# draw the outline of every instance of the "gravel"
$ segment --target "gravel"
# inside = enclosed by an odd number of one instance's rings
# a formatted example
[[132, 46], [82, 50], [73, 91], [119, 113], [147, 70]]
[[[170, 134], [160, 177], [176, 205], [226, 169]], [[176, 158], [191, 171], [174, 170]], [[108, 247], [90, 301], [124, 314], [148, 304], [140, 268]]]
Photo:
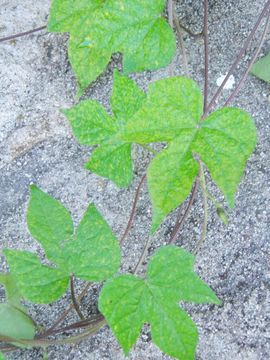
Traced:
[[[39, 245], [30, 235], [26, 226], [26, 210], [29, 197], [29, 184], [34, 183], [60, 200], [70, 211], [77, 224], [89, 203], [94, 202], [119, 238], [125, 227], [136, 187], [149, 161], [149, 155], [143, 150], [134, 147], [135, 169], [134, 181], [129, 188], [120, 190], [110, 182], [83, 169], [92, 149], [79, 146], [73, 137], [66, 119], [60, 114], [59, 109], [72, 106], [75, 102], [76, 81], [67, 58], [66, 46], [68, 37], [62, 34], [50, 34], [42, 32], [0, 44], [0, 197], [0, 249], [9, 248], [30, 250], [44, 255]], [[229, 212], [229, 226], [223, 225], [215, 215], [215, 209], [211, 207], [207, 238], [197, 257], [196, 270], [200, 275], [216, 292], [223, 303], [221, 307], [184, 305], [199, 327], [200, 337], [196, 359], [201, 360], [265, 360], [270, 358], [269, 312], [270, 308], [270, 245], [270, 217], [269, 213], [270, 193], [270, 139], [269, 135], [270, 105], [270, 86], [250, 76], [233, 105], [243, 108], [252, 114], [258, 129], [258, 145], [248, 164], [237, 195], [235, 208]], [[226, 73], [264, 4], [265, 0], [252, 0], [227, 1], [211, 0], [210, 8], [210, 96], [217, 89], [216, 80]], [[0, 37], [28, 30], [46, 24], [50, 4], [48, 0], [27, 0], [20, 2], [13, 0], [2, 0], [0, 15]], [[124, 355], [109, 329], [104, 327], [96, 336], [74, 346], [50, 347], [48, 353], [49, 359], [124, 360]], [[150, 227], [151, 208], [145, 188], [139, 200], [136, 222], [123, 248], [123, 271], [129, 271], [140, 255]], [[177, 243], [188, 250], [192, 250], [199, 238], [202, 219], [202, 204], [199, 197]], [[190, 75], [203, 87], [203, 44], [200, 38], [193, 39], [185, 34], [185, 42], [188, 55]], [[71, 296], [68, 292], [63, 298], [51, 305], [38, 306], [27, 304], [30, 313], [42, 326], [49, 326], [68, 305]], [[109, 109], [108, 99], [112, 84], [112, 69], [120, 64], [120, 56], [115, 56], [107, 71], [94, 83], [85, 96], [99, 101]], [[169, 359], [152, 344], [149, 327], [145, 327], [141, 337], [127, 358], [135, 360], [149, 359], [162, 360]], [[184, 1], [176, 3], [183, 23], [196, 31], [200, 31], [202, 23], [202, 1]], [[164, 223], [154, 238], [152, 251], [167, 241], [176, 218], [176, 211]], [[146, 72], [134, 75], [139, 85], [146, 89], [149, 82], [168, 76], [168, 68], [153, 72]], [[7, 359], [42, 359], [42, 351], [38, 350], [12, 352]], [[86, 314], [95, 311], [96, 296], [93, 290], [83, 301]], [[255, 40], [234, 77], [237, 83], [251, 52], [257, 47]], [[181, 55], [179, 51], [174, 61], [175, 74], [183, 74]], [[209, 189], [222, 201], [222, 196], [208, 178]], [[270, 51], [269, 35], [261, 55]], [[0, 252], [2, 270], [6, 270], [6, 263]], [[227, 97], [230, 90], [223, 90], [223, 98]], [[77, 282], [78, 291], [84, 284]], [[68, 320], [76, 320], [74, 313]]]

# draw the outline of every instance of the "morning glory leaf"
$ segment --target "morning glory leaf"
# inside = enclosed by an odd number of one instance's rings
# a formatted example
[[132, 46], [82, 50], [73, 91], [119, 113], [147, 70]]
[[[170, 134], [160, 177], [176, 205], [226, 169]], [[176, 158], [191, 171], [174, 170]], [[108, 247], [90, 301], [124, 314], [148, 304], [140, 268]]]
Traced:
[[4, 250], [4, 254], [6, 257], [10, 270], [23, 297], [34, 303], [49, 303], [58, 299], [67, 289], [69, 281], [69, 274], [60, 270], [59, 268], [53, 268], [42, 264], [37, 255], [26, 251], [14, 250]]
[[[166, 0], [150, 0], [146, 2], [141, 0], [53, 0], [51, 7], [48, 25], [48, 31], [55, 32], [70, 32], [69, 55], [72, 66], [77, 76], [79, 85], [79, 96], [84, 91], [86, 87], [98, 77], [106, 68], [112, 54], [119, 52], [123, 54], [123, 67], [125, 73], [147, 70], [154, 70], [168, 65], [174, 56], [176, 47], [174, 33], [162, 15], [166, 4]], [[85, 43], [89, 46], [80, 46]]]
[[245, 111], [235, 108], [224, 108], [213, 113], [202, 122], [202, 98], [199, 88], [193, 80], [182, 77], [175, 77], [158, 81], [150, 85], [147, 98], [141, 107], [127, 123], [121, 134], [122, 141], [140, 143], [167, 142], [167, 147], [152, 160], [147, 172], [148, 186], [153, 208], [152, 232], [156, 230], [165, 216], [183, 202], [190, 192], [193, 182], [199, 171], [195, 155], [199, 156], [208, 168], [213, 179], [223, 192], [230, 206], [234, 206], [234, 196], [242, 176], [247, 159], [253, 151], [256, 144], [256, 130], [252, 119]]
[[[106, 222], [97, 210], [93, 204], [89, 206], [75, 233], [71, 233], [72, 222], [69, 214], [62, 204], [36, 187], [32, 187], [28, 213], [28, 221], [31, 225], [31, 232], [45, 249], [46, 254], [53, 264], [51, 266], [43, 265], [36, 255], [26, 251], [4, 250], [12, 276], [20, 292], [24, 298], [36, 303], [49, 303], [58, 299], [66, 291], [71, 273], [83, 280], [96, 281], [102, 281], [108, 279], [118, 271], [120, 264], [120, 248], [117, 240]], [[51, 245], [55, 253], [49, 251]]]
[[27, 220], [28, 228], [32, 236], [41, 244], [45, 251], [48, 259], [52, 261], [57, 261], [59, 257], [62, 258], [62, 243], [67, 239], [73, 235], [73, 222], [70, 214], [62, 204], [47, 194], [42, 191], [36, 186], [32, 185], [30, 189], [31, 196], [27, 212]]
[[270, 52], [269, 54], [262, 58], [257, 61], [253, 66], [251, 70], [251, 73], [256, 76], [262, 80], [266, 81], [266, 82], [270, 83]]
[[188, 314], [176, 304], [180, 301], [188, 301], [196, 303], [206, 303], [221, 304], [214, 292], [193, 272], [194, 256], [175, 246], [166, 246], [157, 251], [149, 262], [146, 279], [131, 275], [122, 275], [108, 281], [102, 289], [99, 300], [99, 309], [103, 314], [126, 355], [135, 343], [140, 333], [142, 326], [146, 323], [150, 323], [153, 342], [165, 353], [178, 359], [190, 360], [194, 358], [198, 336], [196, 326]]
[[94, 150], [90, 159], [85, 167], [101, 176], [108, 178], [115, 182], [120, 188], [129, 185], [132, 179], [132, 171], [131, 144], [119, 139], [119, 134], [126, 123], [140, 108], [145, 99], [145, 93], [136, 85], [134, 81], [122, 75], [118, 71], [114, 71], [114, 84], [111, 97], [111, 106], [114, 116], [110, 116], [100, 104], [91, 100], [87, 100], [67, 110], [62, 110], [70, 122], [75, 136], [80, 143], [84, 145], [94, 145], [101, 144], [98, 148]]

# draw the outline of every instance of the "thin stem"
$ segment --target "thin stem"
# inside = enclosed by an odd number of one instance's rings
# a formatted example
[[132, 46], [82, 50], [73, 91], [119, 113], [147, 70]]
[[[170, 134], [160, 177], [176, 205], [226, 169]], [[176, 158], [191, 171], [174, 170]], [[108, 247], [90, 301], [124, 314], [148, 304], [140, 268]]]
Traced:
[[[80, 334], [69, 337], [65, 339], [39, 339], [27, 340], [21, 339], [5, 338], [6, 343], [7, 342], [15, 342], [21, 345], [23, 345], [33, 347], [40, 347], [44, 348], [48, 347], [52, 345], [60, 345], [74, 343], [82, 341], [84, 339], [89, 336], [94, 334], [102, 327], [106, 324], [106, 320], [104, 318], [94, 323], [96, 324], [91, 324], [88, 329]], [[3, 351], [5, 350], [0, 349]]]
[[[49, 336], [57, 327], [59, 325], [64, 321], [70, 312], [74, 309], [74, 305], [72, 303], [63, 313], [51, 327], [41, 334], [39, 336], [45, 337], [43, 336]], [[78, 297], [78, 301], [81, 301], [89, 289], [91, 287], [92, 283], [88, 283], [81, 292]]]
[[207, 234], [208, 216], [208, 211], [207, 192], [206, 183], [203, 164], [200, 159], [199, 161], [200, 171], [200, 184], [202, 192], [203, 198], [204, 219], [203, 225], [202, 232], [200, 239], [194, 251], [195, 256], [198, 252], [201, 246], [204, 242]]
[[[93, 324], [105, 318], [100, 314], [99, 314], [94, 317], [74, 323], [70, 325], [53, 330], [50, 334], [50, 336], [53, 335], [64, 333], [77, 329], [80, 329], [88, 327]], [[35, 338], [40, 339], [46, 338], [43, 336], [38, 336]]]
[[47, 25], [43, 25], [45, 26], [42, 26], [38, 28], [33, 29], [29, 31], [23, 32], [13, 35], [1, 38], [0, 39], [0, 43], [6, 41], [12, 40], [17, 38], [32, 34], [33, 33], [43, 30], [47, 28]]
[[144, 183], [146, 179], [146, 175], [143, 175], [143, 176], [140, 181], [138, 187], [136, 191], [134, 200], [131, 212], [128, 223], [124, 232], [120, 240], [120, 244], [122, 245], [128, 234], [131, 229], [133, 222], [135, 217], [137, 204], [139, 199], [140, 192]]
[[168, 0], [167, 8], [168, 10], [168, 21], [170, 26], [173, 27], [173, 0]]
[[252, 67], [259, 55], [266, 38], [269, 29], [270, 21], [270, 13], [269, 11], [268, 17], [266, 21], [265, 27], [262, 35], [257, 49], [248, 66], [246, 70], [239, 83], [235, 89], [225, 103], [224, 107], [225, 106], [228, 106], [238, 94], [247, 78], [250, 71]]
[[80, 309], [79, 303], [77, 301], [75, 293], [74, 282], [74, 278], [73, 273], [70, 277], [70, 284], [71, 296], [74, 308], [76, 311], [81, 320], [85, 320], [85, 318]]
[[206, 110], [204, 112], [203, 118], [205, 118], [215, 104], [221, 93], [230, 76], [231, 76], [237, 67], [244, 54], [249, 47], [250, 44], [261, 22], [268, 10], [270, 5], [270, 0], [268, 0], [262, 11], [255, 24], [244, 44], [237, 57], [233, 63], [222, 83], [216, 92], [208, 105]]
[[202, 37], [203, 35], [203, 31], [199, 32], [200, 33], [195, 33], [181, 23], [181, 22], [178, 18], [178, 21], [180, 28], [186, 32], [186, 33], [192, 37], [198, 38], [196, 37]]
[[204, 26], [203, 30], [204, 44], [204, 52], [205, 56], [204, 57], [205, 61], [204, 78], [204, 111], [205, 113], [207, 107], [208, 101], [208, 95], [209, 75], [209, 47], [208, 28], [208, 27], [209, 5], [208, 0], [204, 0]]
[[173, 8], [173, 15], [174, 25], [175, 23], [178, 38], [181, 51], [182, 55], [184, 72], [186, 76], [189, 76], [189, 72], [188, 65], [187, 55], [184, 41], [182, 31], [178, 17], [174, 6]]
[[194, 186], [187, 206], [183, 215], [180, 219], [178, 219], [171, 235], [169, 242], [169, 244], [172, 244], [176, 242], [178, 235], [183, 225], [189, 214], [196, 197], [197, 192], [198, 190], [199, 180], [200, 179], [196, 178]]
[[146, 259], [147, 253], [150, 247], [152, 241], [152, 237], [151, 239], [150, 235], [144, 247], [143, 251], [135, 268], [133, 272], [135, 274], [137, 274], [145, 259]]

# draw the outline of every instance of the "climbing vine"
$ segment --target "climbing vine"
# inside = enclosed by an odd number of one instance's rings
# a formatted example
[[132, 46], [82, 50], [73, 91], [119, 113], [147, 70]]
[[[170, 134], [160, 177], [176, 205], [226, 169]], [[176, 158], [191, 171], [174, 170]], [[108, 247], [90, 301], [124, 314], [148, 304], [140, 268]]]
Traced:
[[[182, 28], [171, 0], [123, 0], [53, 0], [47, 28], [51, 32], [68, 32], [70, 36], [68, 49], [70, 62], [78, 80], [77, 97], [81, 96], [89, 85], [105, 70], [113, 54], [122, 53], [122, 72], [114, 70], [113, 87], [110, 102], [112, 114], [108, 114], [101, 104], [90, 99], [82, 101], [69, 109], [61, 109], [72, 126], [74, 135], [81, 145], [97, 146], [86, 164], [87, 169], [114, 182], [119, 187], [130, 186], [133, 176], [132, 145], [142, 146], [154, 155], [139, 184], [128, 223], [123, 236], [118, 240], [94, 204], [90, 204], [76, 230], [68, 210], [58, 201], [34, 185], [30, 186], [30, 200], [27, 213], [27, 222], [30, 233], [40, 244], [50, 265], [45, 265], [37, 255], [27, 251], [4, 249], [9, 271], [0, 275], [0, 283], [5, 287], [6, 301], [0, 305], [0, 350], [4, 353], [20, 348], [42, 347], [77, 342], [94, 334], [104, 325], [108, 324], [126, 355], [131, 351], [145, 323], [151, 324], [152, 341], [165, 353], [178, 359], [187, 360], [194, 359], [198, 338], [198, 330], [190, 316], [178, 305], [179, 301], [221, 305], [221, 301], [193, 270], [195, 255], [204, 241], [207, 229], [207, 208], [209, 199], [215, 206], [219, 217], [225, 224], [229, 221], [222, 206], [207, 189], [204, 175], [207, 168], [213, 181], [223, 193], [230, 207], [234, 207], [234, 197], [248, 159], [256, 146], [256, 128], [250, 115], [243, 110], [229, 106], [231, 101], [237, 95], [251, 67], [254, 74], [269, 81], [265, 72], [258, 70], [259, 62], [253, 66], [266, 36], [270, 20], [270, 0], [266, 3], [251, 33], [222, 84], [212, 99], [208, 102], [208, 1], [204, 0], [204, 27], [202, 33], [205, 45], [205, 82], [203, 96], [198, 85], [189, 77], [173, 76], [151, 83], [146, 94], [128, 75], [133, 72], [158, 69], [170, 64], [175, 54], [176, 44], [174, 32], [171, 26], [174, 22], [180, 42]], [[139, 193], [146, 180], [152, 205], [152, 224], [151, 233], [140, 258], [129, 274], [119, 274], [121, 262], [121, 245], [128, 235], [134, 220]], [[174, 243], [195, 199], [199, 185], [201, 187], [205, 214], [202, 235], [193, 254], [176, 247]], [[37, 304], [52, 303], [65, 293], [70, 286], [72, 304], [48, 330], [37, 325], [21, 304], [22, 298]], [[239, 84], [221, 109], [212, 111], [223, 87], [243, 56], [259, 26], [265, 20], [265, 27], [257, 50]], [[146, 273], [139, 276], [151, 244], [151, 236], [170, 213], [189, 197], [189, 202], [182, 218], [178, 218], [169, 243], [155, 252], [148, 263]], [[98, 302], [98, 313], [89, 318], [84, 316], [80, 302], [94, 282], [102, 286]], [[60, 325], [73, 308], [79, 317], [78, 322], [65, 326]], [[87, 283], [79, 297], [75, 294], [74, 281], [77, 277]], [[70, 332], [76, 329], [84, 329], [81, 333], [62, 338], [50, 338], [54, 335]], [[269, 56], [261, 60], [264, 67], [269, 61]], [[155, 142], [162, 145], [156, 151]], [[165, 16], [166, 4], [169, 22]]]

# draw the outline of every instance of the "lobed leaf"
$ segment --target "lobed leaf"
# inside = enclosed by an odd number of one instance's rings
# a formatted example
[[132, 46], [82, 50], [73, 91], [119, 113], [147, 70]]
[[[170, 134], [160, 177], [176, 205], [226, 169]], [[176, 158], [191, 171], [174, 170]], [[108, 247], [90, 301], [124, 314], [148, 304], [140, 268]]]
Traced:
[[148, 187], [153, 206], [153, 217], [152, 230], [155, 231], [165, 216], [183, 202], [190, 192], [193, 182], [199, 171], [197, 162], [193, 156], [198, 155], [208, 168], [213, 179], [223, 192], [230, 206], [234, 206], [234, 195], [244, 170], [247, 159], [253, 151], [256, 144], [256, 130], [252, 119], [245, 111], [234, 108], [224, 108], [213, 113], [204, 121], [201, 120], [202, 112], [202, 98], [199, 88], [192, 80], [181, 77], [176, 77], [158, 81], [150, 85], [147, 99], [128, 123], [122, 133], [123, 141], [143, 143], [160, 142], [168, 142], [167, 148], [154, 158], [148, 169]]
[[147, 272], [147, 279], [142, 279], [132, 275], [122, 275], [108, 281], [102, 289], [99, 300], [99, 307], [124, 351], [127, 355], [136, 341], [144, 323], [150, 323], [153, 342], [164, 352], [179, 359], [194, 359], [195, 351], [198, 337], [196, 326], [188, 315], [176, 305], [180, 301], [191, 301], [197, 303], [208, 303], [221, 304], [213, 292], [193, 271], [194, 256], [175, 246], [166, 246], [157, 251], [150, 261]]
[[162, 16], [166, 0], [151, 0], [146, 2], [142, 0], [63, 0], [53, 0], [51, 7], [48, 25], [48, 31], [57, 32], [70, 32], [69, 53], [70, 61], [78, 79], [79, 87], [78, 95], [81, 95], [87, 86], [93, 81], [104, 71], [113, 53], [119, 52], [123, 54], [123, 67], [125, 73], [147, 70], [154, 70], [169, 64], [175, 53], [175, 37], [173, 31]]
[[94, 150], [90, 159], [86, 165], [87, 169], [92, 171], [115, 182], [120, 188], [129, 185], [132, 179], [132, 169], [131, 144], [120, 139], [119, 135], [128, 120], [138, 111], [145, 99], [145, 95], [141, 89], [130, 79], [121, 75], [118, 71], [114, 71], [114, 84], [110, 102], [114, 116], [109, 116], [104, 108], [95, 101], [87, 100], [67, 110], [62, 111], [68, 118], [70, 122], [75, 136], [80, 143], [86, 145], [94, 145], [101, 144], [98, 148]]
[[[31, 187], [31, 198], [28, 211], [28, 221], [31, 227], [31, 232], [45, 249], [47, 257], [54, 263], [54, 267], [43, 265], [35, 254], [26, 251], [4, 250], [12, 276], [22, 296], [35, 303], [49, 303], [56, 300], [66, 291], [69, 281], [70, 275], [73, 274], [83, 280], [96, 281], [102, 281], [112, 276], [118, 271], [120, 264], [120, 247], [109, 226], [96, 209], [94, 205], [90, 205], [74, 234], [70, 232], [73, 227], [71, 218], [66, 209], [57, 201], [37, 188]], [[64, 227], [59, 229], [56, 225]]]

